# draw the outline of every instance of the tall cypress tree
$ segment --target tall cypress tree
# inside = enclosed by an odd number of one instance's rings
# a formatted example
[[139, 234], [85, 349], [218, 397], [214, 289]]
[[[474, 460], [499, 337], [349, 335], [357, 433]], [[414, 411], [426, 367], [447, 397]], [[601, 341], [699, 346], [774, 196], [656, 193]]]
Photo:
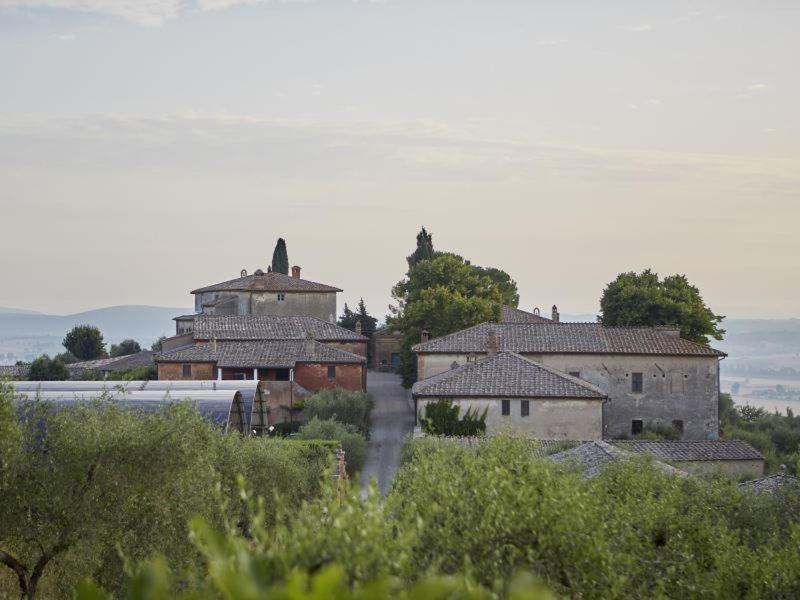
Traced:
[[415, 266], [419, 262], [423, 260], [428, 260], [434, 257], [434, 252], [432, 238], [432, 234], [429, 234], [423, 226], [417, 237], [417, 246], [413, 254], [406, 258], [409, 266], [409, 270]]
[[281, 273], [287, 275], [289, 274], [289, 260], [285, 241], [283, 238], [279, 238], [275, 247], [273, 254], [271, 268], [273, 272]]

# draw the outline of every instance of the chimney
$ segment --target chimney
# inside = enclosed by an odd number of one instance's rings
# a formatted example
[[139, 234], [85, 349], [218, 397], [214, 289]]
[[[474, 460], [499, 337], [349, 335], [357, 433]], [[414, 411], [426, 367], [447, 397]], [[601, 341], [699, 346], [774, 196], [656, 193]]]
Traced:
[[302, 267], [294, 265], [296, 266], [292, 266], [292, 277], [296, 279], [300, 279], [301, 269], [301, 268]]
[[359, 335], [363, 334], [362, 333], [362, 324], [360, 320], [358, 321], [356, 321], [355, 328], [355, 333]]
[[493, 356], [497, 354], [498, 350], [498, 342], [497, 333], [493, 329], [488, 331], [487, 336], [486, 350], [488, 356]]
[[421, 343], [424, 343], [429, 341], [429, 334], [428, 330], [423, 329], [421, 333], [421, 337], [420, 339]]
[[555, 323], [559, 323], [560, 320], [560, 316], [556, 305], [553, 305], [552, 309], [552, 313], [551, 320]]
[[306, 354], [309, 356], [315, 356], [316, 342], [314, 332], [309, 330], [306, 336]]

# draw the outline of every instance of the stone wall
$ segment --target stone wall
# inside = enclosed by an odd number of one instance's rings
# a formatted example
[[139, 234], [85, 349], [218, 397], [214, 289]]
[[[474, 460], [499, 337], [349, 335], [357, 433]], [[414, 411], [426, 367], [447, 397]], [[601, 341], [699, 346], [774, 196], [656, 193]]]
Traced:
[[[302, 363], [295, 366], [295, 381], [300, 385], [313, 392], [323, 389], [338, 388], [354, 391], [365, 391], [365, 368], [360, 364], [340, 364], [330, 365], [323, 363]], [[332, 380], [328, 378], [328, 366], [335, 366], [335, 376]]]
[[[521, 417], [522, 398], [510, 398], [510, 415], [502, 415], [502, 398], [454, 398], [461, 408], [461, 416], [471, 407], [481, 414], [484, 409], [488, 409], [486, 421], [488, 435], [504, 432], [522, 434], [541, 439], [592, 440], [602, 438], [602, 400], [546, 399], [528, 398], [530, 416]], [[419, 417], [424, 416], [424, 407], [429, 402], [435, 402], [437, 399], [419, 399], [417, 413]]]
[[[329, 322], [336, 322], [337, 308], [337, 294], [333, 292], [311, 293], [287, 292], [238, 291], [234, 292], [205, 292], [201, 294], [196, 294], [195, 305], [197, 311], [208, 312], [218, 315], [261, 315], [284, 316], [313, 316]], [[203, 304], [209, 303], [217, 300], [217, 306], [213, 307], [213, 311], [203, 310]]]
[[323, 342], [325, 345], [347, 351], [360, 356], [367, 357], [367, 339], [362, 342], [329, 342], [327, 341]]
[[[644, 425], [660, 423], [669, 425], [677, 419], [683, 422], [683, 440], [718, 439], [718, 379], [719, 363], [717, 357], [616, 355], [570, 354], [526, 354], [525, 357], [567, 373], [577, 373], [580, 378], [601, 388], [609, 397], [603, 408], [605, 438], [623, 438], [632, 436], [632, 421], [641, 419]], [[468, 357], [464, 354], [418, 354], [418, 366], [421, 379], [449, 370], [454, 362], [464, 365]], [[632, 373], [642, 373], [643, 393], [634, 393], [632, 387]]]
[[[216, 379], [216, 373], [213, 363], [204, 363], [195, 362], [191, 363], [158, 363], [158, 380], [211, 380]], [[192, 375], [188, 377], [183, 377], [183, 364], [191, 364]]]
[[371, 362], [370, 367], [382, 371], [392, 371], [392, 355], [395, 354], [399, 356], [401, 345], [401, 335], [396, 332], [376, 334], [373, 339], [373, 345], [374, 349]]

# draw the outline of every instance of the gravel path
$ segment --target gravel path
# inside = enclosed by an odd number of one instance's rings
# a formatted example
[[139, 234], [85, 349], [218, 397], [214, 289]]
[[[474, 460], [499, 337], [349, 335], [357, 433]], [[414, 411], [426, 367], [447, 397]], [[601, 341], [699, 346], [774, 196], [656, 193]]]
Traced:
[[369, 371], [367, 390], [375, 397], [375, 406], [372, 413], [372, 426], [366, 462], [361, 475], [362, 492], [366, 490], [371, 478], [376, 477], [381, 493], [385, 495], [390, 487], [399, 464], [403, 442], [406, 436], [413, 431], [414, 423], [413, 403], [410, 396], [410, 392], [402, 387], [399, 376], [394, 374]]

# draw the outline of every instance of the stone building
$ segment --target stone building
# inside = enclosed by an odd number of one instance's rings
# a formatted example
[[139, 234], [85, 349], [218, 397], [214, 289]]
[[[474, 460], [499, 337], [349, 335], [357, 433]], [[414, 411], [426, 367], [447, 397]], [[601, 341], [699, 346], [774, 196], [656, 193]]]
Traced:
[[513, 352], [542, 365], [583, 380], [601, 389], [609, 397], [603, 406], [603, 438], [627, 437], [640, 433], [647, 425], [672, 424], [688, 440], [718, 439], [719, 360], [726, 355], [710, 347], [682, 339], [677, 330], [645, 327], [607, 327], [593, 323], [484, 323], [437, 339], [424, 340], [413, 348], [417, 355], [419, 380], [423, 380], [450, 370], [453, 364], [463, 365], [476, 360], [487, 353], [487, 338], [491, 332], [497, 336], [499, 350]]
[[555, 305], [553, 307], [552, 314], [552, 319], [541, 316], [539, 308], [534, 308], [532, 313], [521, 309], [502, 304], [501, 309], [501, 322], [508, 323], [550, 323], [559, 321], [559, 314]]
[[471, 408], [481, 414], [486, 410], [487, 435], [504, 431], [545, 439], [589, 440], [602, 438], [603, 403], [607, 396], [601, 389], [580, 379], [527, 359], [513, 352], [497, 352], [490, 350], [489, 355], [460, 365], [418, 382], [413, 387], [412, 392], [418, 417], [423, 414], [425, 405], [443, 399], [451, 399], [461, 407], [461, 415]]
[[400, 365], [400, 357], [402, 334], [398, 331], [394, 330], [387, 326], [378, 329], [374, 332], [371, 340], [372, 348], [370, 355], [371, 359], [370, 368], [381, 371], [386, 371], [398, 372]]
[[[342, 292], [339, 288], [307, 280], [301, 279], [299, 266], [293, 266], [291, 276], [269, 271], [265, 272], [260, 269], [249, 275], [243, 270], [238, 278], [197, 289], [191, 292], [195, 297], [195, 312], [199, 314], [228, 315], [312, 316], [334, 324], [337, 314], [337, 293]], [[178, 330], [188, 327], [189, 316], [178, 318], [185, 322], [178, 321]]]

